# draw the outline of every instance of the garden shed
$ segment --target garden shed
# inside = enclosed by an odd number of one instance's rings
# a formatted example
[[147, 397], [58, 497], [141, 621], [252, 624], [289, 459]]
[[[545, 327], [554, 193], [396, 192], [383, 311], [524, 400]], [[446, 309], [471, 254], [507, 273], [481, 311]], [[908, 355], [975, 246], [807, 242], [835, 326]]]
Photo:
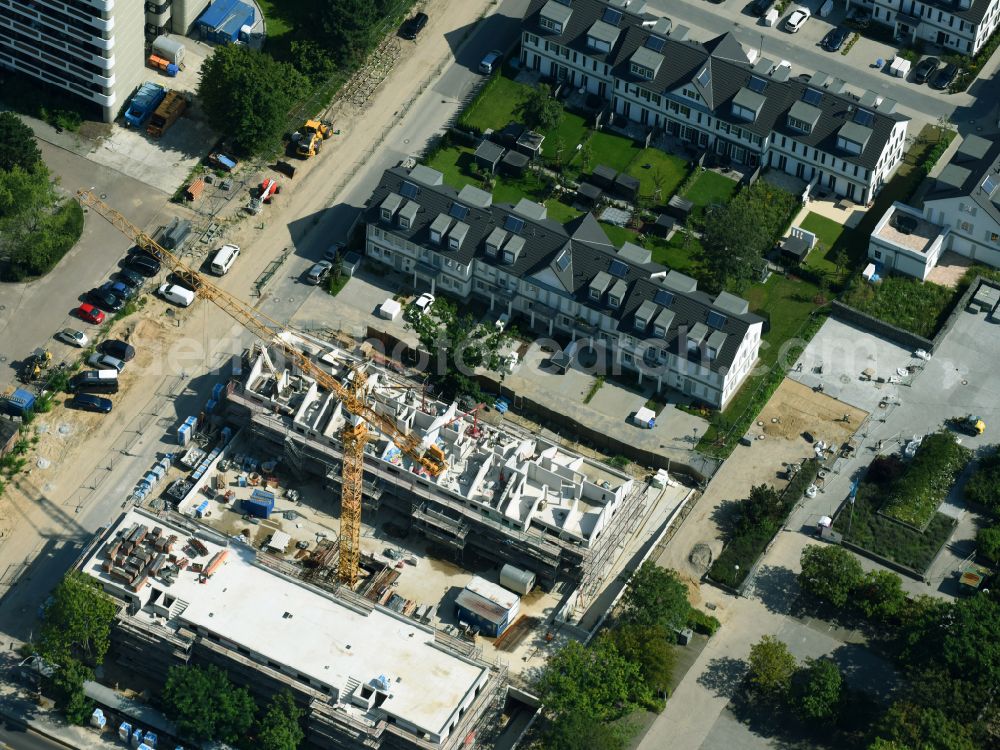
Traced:
[[671, 216], [680, 221], [685, 221], [693, 209], [693, 203], [677, 195], [673, 195], [668, 202], [666, 213]]
[[530, 161], [526, 155], [516, 150], [508, 150], [502, 159], [500, 165], [501, 172], [510, 176], [517, 177], [522, 176]]
[[615, 179], [614, 184], [615, 192], [627, 201], [634, 202], [638, 196], [640, 187], [640, 183], [639, 179], [630, 175], [621, 172]]
[[602, 195], [602, 190], [598, 187], [588, 182], [581, 182], [578, 187], [577, 192], [577, 199], [581, 204], [591, 206], [598, 203]]
[[614, 188], [615, 182], [618, 175], [617, 171], [612, 168], [605, 165], [598, 165], [593, 170], [590, 182], [605, 190], [610, 190]]
[[666, 214], [659, 214], [655, 222], [655, 229], [657, 233], [663, 236], [669, 235], [676, 225], [676, 220], [672, 217]]
[[501, 146], [489, 140], [483, 140], [476, 149], [474, 157], [476, 163], [482, 170], [487, 170], [491, 173], [495, 173], [498, 165], [504, 155], [505, 149]]
[[524, 154], [533, 159], [540, 155], [544, 136], [534, 131], [525, 131], [516, 141], [515, 147]]

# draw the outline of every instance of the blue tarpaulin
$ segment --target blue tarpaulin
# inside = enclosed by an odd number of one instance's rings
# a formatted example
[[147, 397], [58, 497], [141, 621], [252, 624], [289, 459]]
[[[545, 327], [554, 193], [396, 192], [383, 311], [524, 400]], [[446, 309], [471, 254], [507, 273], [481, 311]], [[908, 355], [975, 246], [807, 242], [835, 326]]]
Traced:
[[222, 43], [235, 42], [239, 37], [240, 29], [245, 25], [253, 25], [255, 18], [255, 12], [253, 7], [237, 0], [215, 0], [196, 22], [199, 27], [203, 36], [211, 41]]

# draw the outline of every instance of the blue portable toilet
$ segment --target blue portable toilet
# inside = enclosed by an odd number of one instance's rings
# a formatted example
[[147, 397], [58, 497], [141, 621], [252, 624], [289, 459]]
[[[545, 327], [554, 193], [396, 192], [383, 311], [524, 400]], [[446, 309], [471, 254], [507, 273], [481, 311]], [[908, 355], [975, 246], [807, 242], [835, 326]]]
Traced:
[[223, 391], [225, 387], [225, 383], [220, 382], [215, 384], [214, 384], [211, 396], [212, 399], [217, 401], [220, 400]]
[[151, 731], [146, 731], [144, 737], [144, 744], [155, 750], [157, 741], [157, 734]]
[[129, 739], [131, 734], [132, 728], [131, 724], [127, 722], [122, 722], [119, 727], [119, 738], [123, 743], [128, 744]]
[[133, 732], [131, 738], [131, 746], [134, 748], [138, 748], [142, 744], [143, 732], [140, 728], [136, 728]]

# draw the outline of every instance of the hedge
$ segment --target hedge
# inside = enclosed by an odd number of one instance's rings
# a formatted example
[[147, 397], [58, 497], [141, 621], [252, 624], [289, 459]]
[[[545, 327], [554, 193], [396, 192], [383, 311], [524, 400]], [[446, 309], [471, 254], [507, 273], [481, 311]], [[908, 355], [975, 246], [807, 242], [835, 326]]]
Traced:
[[709, 636], [714, 635], [721, 625], [718, 619], [692, 607], [687, 620], [687, 626], [695, 632]]
[[734, 534], [710, 568], [707, 575], [708, 579], [735, 589], [742, 584], [754, 564], [780, 529], [791, 511], [815, 478], [820, 468], [818, 459], [808, 459], [781, 493], [779, 502], [772, 513], [762, 525]]
[[887, 487], [881, 507], [881, 512], [895, 519], [920, 529], [925, 528], [947, 495], [958, 474], [970, 460], [971, 452], [961, 446], [951, 432], [943, 431], [925, 437], [904, 474]]

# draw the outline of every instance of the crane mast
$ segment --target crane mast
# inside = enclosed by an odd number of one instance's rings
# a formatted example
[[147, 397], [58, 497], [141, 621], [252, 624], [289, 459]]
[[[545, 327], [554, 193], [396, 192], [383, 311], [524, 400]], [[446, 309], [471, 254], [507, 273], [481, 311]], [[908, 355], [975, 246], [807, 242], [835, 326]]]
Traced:
[[437, 476], [446, 469], [443, 453], [433, 447], [424, 451], [419, 437], [401, 431], [393, 418], [379, 412], [370, 405], [365, 376], [355, 367], [347, 384], [343, 383], [315, 363], [309, 355], [292, 345], [282, 333], [301, 335], [296, 330], [271, 318], [245, 301], [219, 288], [153, 239], [119, 212], [99, 199], [92, 191], [81, 190], [75, 195], [82, 206], [96, 211], [139, 247], [157, 258], [197, 294], [213, 303], [267, 345], [277, 347], [300, 372], [316, 380], [317, 384], [334, 394], [341, 402], [348, 413], [342, 436], [344, 458], [342, 471], [341, 520], [338, 575], [341, 582], [353, 587], [357, 583], [360, 558], [360, 534], [365, 446], [371, 436], [370, 427], [391, 439], [402, 452], [433, 476]]

